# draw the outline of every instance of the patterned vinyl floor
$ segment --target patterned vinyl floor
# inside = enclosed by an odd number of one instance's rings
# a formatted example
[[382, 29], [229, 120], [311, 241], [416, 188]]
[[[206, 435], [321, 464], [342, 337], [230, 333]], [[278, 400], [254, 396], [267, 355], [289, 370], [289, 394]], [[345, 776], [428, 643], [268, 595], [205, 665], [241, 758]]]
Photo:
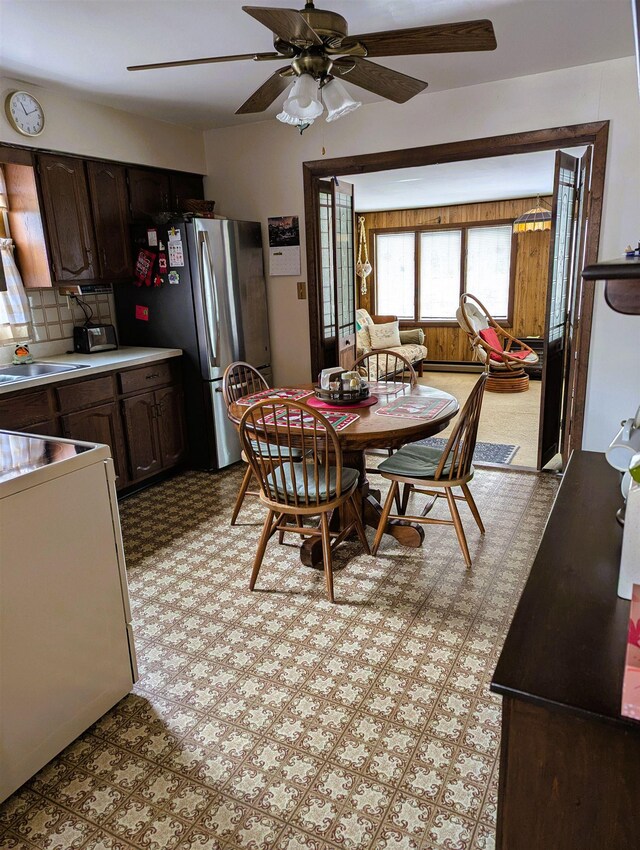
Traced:
[[463, 514], [475, 567], [466, 572], [452, 528], [428, 526], [423, 549], [405, 549], [389, 538], [376, 558], [361, 554], [353, 542], [336, 554], [336, 606], [325, 601], [322, 573], [299, 566], [295, 545], [270, 544], [254, 594], [246, 589], [263, 510], [250, 498], [235, 529], [227, 524], [241, 469], [219, 475], [187, 473], [125, 501], [121, 506], [141, 679], [133, 691], [0, 807], [0, 848], [39, 848], [227, 850], [315, 850], [340, 848], [486, 850], [494, 846], [500, 703], [487, 689], [499, 651], [539, 541], [558, 484], [553, 477], [480, 470], [471, 485], [488, 530], [482, 542], [470, 517]]

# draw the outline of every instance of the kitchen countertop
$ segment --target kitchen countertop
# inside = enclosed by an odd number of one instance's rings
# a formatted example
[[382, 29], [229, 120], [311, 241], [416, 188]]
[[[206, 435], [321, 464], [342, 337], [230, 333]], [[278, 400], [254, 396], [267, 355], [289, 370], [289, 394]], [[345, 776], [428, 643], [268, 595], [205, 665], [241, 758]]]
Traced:
[[42, 437], [3, 430], [0, 430], [0, 498], [8, 494], [7, 482], [37, 472], [53, 464], [75, 459], [79, 455], [95, 449], [106, 449], [103, 453], [104, 457], [109, 457], [109, 447], [61, 438]]
[[82, 365], [86, 368], [66, 372], [34, 377], [19, 381], [4, 384], [0, 384], [0, 395], [7, 394], [69, 380], [77, 380], [81, 378], [122, 368], [144, 365], [166, 359], [181, 356], [183, 352], [179, 349], [135, 347], [122, 347], [116, 350], [87, 354], [73, 353], [40, 358], [34, 358], [34, 362], [41, 363]]

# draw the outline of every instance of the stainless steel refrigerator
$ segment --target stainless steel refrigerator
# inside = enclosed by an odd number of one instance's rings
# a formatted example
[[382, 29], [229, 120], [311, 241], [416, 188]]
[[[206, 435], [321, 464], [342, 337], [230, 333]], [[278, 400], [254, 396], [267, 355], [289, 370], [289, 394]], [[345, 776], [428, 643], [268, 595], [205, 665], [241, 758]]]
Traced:
[[228, 364], [240, 359], [258, 368], [271, 384], [271, 366], [266, 289], [260, 224], [256, 222], [195, 218], [173, 220], [162, 226], [136, 229], [133, 234], [135, 253], [146, 252], [142, 258], [152, 265], [148, 277], [150, 285], [120, 284], [114, 287], [118, 337], [121, 345], [181, 348], [184, 352], [184, 386], [191, 466], [201, 469], [222, 469], [241, 458], [237, 431], [227, 418], [222, 392], [222, 377]]

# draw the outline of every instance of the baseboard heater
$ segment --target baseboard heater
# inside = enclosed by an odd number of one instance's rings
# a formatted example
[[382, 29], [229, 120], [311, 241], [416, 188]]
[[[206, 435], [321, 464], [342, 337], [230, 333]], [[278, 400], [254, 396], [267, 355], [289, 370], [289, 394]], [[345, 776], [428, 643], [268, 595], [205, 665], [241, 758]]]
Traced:
[[430, 371], [466, 372], [473, 373], [478, 373], [482, 372], [484, 368], [482, 364], [475, 363], [467, 361], [442, 361], [424, 360], [423, 367]]

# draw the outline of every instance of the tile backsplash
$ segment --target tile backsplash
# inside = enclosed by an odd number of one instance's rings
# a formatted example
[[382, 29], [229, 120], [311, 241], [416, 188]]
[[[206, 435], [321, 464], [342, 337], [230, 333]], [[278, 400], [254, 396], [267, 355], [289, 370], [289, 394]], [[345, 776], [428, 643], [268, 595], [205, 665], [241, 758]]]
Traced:
[[[73, 326], [85, 323], [85, 317], [80, 307], [75, 300], [59, 293], [55, 287], [43, 289], [28, 289], [27, 293], [33, 316], [33, 339], [29, 346], [31, 352], [36, 358], [62, 354], [73, 350]], [[106, 323], [115, 324], [115, 312], [112, 294], [102, 293], [82, 295], [82, 300], [93, 313], [92, 320], [97, 323]], [[0, 347], [0, 363], [10, 363], [13, 356], [13, 346]]]

